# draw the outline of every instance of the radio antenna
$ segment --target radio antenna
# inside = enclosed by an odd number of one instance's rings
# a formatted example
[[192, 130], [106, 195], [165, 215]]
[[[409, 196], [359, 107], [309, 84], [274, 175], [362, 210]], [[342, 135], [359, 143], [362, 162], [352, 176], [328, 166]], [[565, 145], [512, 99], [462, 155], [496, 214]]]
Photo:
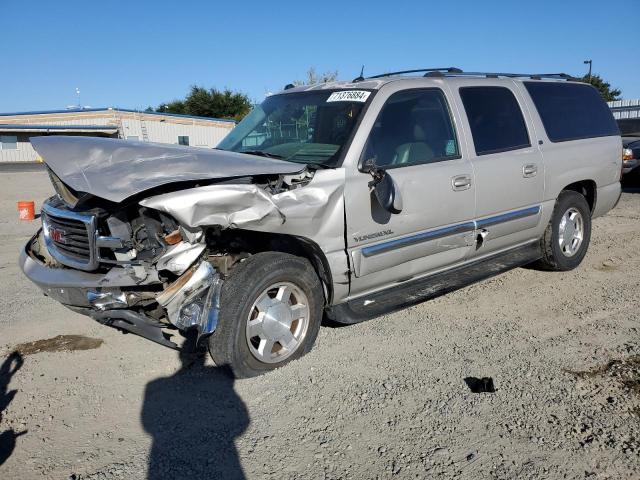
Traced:
[[364, 69], [364, 65], [362, 65], [360, 75], [353, 80], [352, 83], [355, 83], [360, 82], [365, 80], [363, 76]]

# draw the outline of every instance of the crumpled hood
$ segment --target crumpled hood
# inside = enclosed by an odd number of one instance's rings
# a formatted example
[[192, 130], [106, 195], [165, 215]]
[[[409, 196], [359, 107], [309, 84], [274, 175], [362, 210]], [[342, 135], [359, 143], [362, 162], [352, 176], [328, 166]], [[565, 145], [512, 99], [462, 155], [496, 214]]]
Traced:
[[176, 182], [220, 179], [255, 175], [276, 174], [288, 174], [300, 172], [306, 167], [296, 163], [220, 150], [105, 138], [65, 136], [31, 137], [31, 144], [49, 167], [64, 183], [76, 191], [88, 193], [115, 202], [120, 202], [131, 196], [155, 187]]

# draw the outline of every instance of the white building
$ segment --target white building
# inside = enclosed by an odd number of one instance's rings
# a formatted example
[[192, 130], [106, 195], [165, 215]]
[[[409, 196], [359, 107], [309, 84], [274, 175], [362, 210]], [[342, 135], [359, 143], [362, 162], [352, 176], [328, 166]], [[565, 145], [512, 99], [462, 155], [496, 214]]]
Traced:
[[120, 138], [162, 143], [187, 145], [212, 148], [216, 146], [235, 125], [235, 121], [231, 120], [162, 113], [151, 113], [112, 108], [6, 113], [0, 113], [0, 163], [13, 162], [32, 162], [38, 160], [37, 154], [30, 144], [29, 137], [47, 135], [75, 135]]
[[620, 100], [608, 102], [607, 103], [611, 110], [616, 120], [623, 119], [640, 118], [640, 99], [629, 99], [627, 100]]
[[622, 135], [629, 135], [640, 136], [640, 99], [630, 99], [607, 102], [619, 127]]

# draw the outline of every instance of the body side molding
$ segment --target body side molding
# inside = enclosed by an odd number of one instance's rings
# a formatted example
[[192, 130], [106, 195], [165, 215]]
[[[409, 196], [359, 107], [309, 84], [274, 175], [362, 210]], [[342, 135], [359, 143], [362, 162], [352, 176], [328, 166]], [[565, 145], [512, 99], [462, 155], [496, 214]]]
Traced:
[[370, 257], [397, 249], [457, 234], [471, 232], [475, 230], [510, 221], [537, 215], [541, 212], [541, 205], [531, 207], [477, 220], [462, 223], [423, 232], [406, 237], [393, 239], [380, 243], [361, 248], [362, 257]]

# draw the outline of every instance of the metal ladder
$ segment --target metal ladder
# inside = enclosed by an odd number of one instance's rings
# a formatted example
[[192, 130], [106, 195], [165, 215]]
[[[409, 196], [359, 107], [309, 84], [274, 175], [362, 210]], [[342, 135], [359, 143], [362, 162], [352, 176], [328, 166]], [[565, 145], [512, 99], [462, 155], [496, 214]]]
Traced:
[[148, 142], [148, 134], [146, 124], [143, 116], [142, 116], [139, 111], [138, 114], [142, 136], [142, 140], [146, 142]]
[[124, 131], [124, 126], [122, 120], [122, 118], [118, 111], [114, 109], [113, 112], [114, 118], [117, 126], [119, 138], [123, 139], [127, 139]]

